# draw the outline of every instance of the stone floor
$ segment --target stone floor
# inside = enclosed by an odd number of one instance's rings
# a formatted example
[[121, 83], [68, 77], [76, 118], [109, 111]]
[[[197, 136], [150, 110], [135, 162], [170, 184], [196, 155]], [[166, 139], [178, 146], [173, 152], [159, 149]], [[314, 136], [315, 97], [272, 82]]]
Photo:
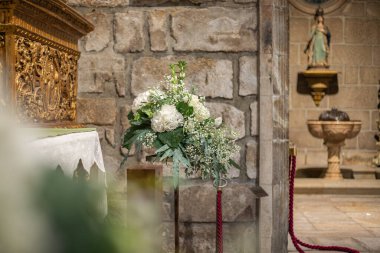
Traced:
[[[295, 196], [295, 231], [298, 238], [307, 243], [323, 245], [336, 245], [354, 248], [358, 250], [362, 253], [380, 253], [380, 195], [313, 195], [299, 194]], [[288, 248], [289, 252], [297, 252], [292, 243], [289, 236], [289, 244]], [[309, 253], [326, 252], [331, 251], [313, 251], [304, 249]]]

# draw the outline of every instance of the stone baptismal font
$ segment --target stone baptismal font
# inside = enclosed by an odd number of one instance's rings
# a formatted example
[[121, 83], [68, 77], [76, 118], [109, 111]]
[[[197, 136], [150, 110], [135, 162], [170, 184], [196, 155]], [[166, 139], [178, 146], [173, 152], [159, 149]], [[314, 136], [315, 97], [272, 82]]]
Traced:
[[324, 140], [324, 145], [326, 145], [328, 150], [328, 168], [324, 178], [333, 179], [343, 179], [340, 169], [340, 155], [341, 149], [345, 144], [345, 139], [350, 139], [356, 137], [359, 133], [361, 129], [362, 122], [355, 120], [350, 120], [348, 114], [337, 109], [333, 108], [332, 110], [324, 112], [319, 116], [319, 120], [308, 120], [307, 124], [309, 132], [316, 138], [320, 138]]

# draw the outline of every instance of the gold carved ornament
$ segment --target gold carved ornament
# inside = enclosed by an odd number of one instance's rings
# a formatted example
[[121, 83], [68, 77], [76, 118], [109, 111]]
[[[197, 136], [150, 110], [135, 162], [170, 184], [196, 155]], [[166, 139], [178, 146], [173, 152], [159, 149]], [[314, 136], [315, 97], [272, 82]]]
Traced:
[[15, 81], [16, 85], [16, 98], [19, 117], [22, 120], [28, 120], [33, 119], [34, 122], [65, 121], [70, 121], [75, 120], [76, 116], [77, 75], [77, 68], [78, 56], [63, 52], [51, 47], [21, 36], [16, 36], [16, 63], [15, 67], [16, 75]]

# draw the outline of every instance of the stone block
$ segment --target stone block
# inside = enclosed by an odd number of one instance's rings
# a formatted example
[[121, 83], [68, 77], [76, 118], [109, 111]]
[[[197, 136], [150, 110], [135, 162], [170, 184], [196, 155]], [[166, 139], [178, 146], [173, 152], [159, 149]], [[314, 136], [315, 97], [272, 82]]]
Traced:
[[332, 45], [332, 64], [337, 65], [347, 65], [351, 66], [360, 65], [371, 65], [372, 63], [372, 51], [371, 47], [366, 46], [352, 45]]
[[289, 111], [289, 128], [290, 130], [295, 129], [305, 129], [307, 120], [306, 117], [306, 111], [301, 109], [293, 109]]
[[125, 97], [126, 95], [126, 88], [127, 76], [126, 72], [114, 72], [113, 75], [113, 80], [115, 84], [116, 90], [117, 93], [119, 97]]
[[[309, 149], [307, 150], [306, 159], [306, 165], [311, 166], [317, 166], [326, 167], [327, 165], [327, 149], [325, 146], [324, 149], [318, 150]], [[321, 139], [320, 141], [322, 141]]]
[[95, 72], [94, 75], [94, 79], [95, 87], [102, 87], [102, 92], [105, 91], [107, 86], [113, 85], [113, 80], [112, 73], [108, 72]]
[[[380, 67], [361, 67], [360, 70], [360, 84], [379, 84], [380, 78]], [[379, 56], [380, 58], [380, 55]]]
[[289, 4], [289, 16], [290, 18], [297, 17], [309, 17], [309, 14], [303, 12], [294, 7], [293, 5]]
[[332, 43], [341, 43], [344, 41], [343, 38], [343, 31], [344, 33], [343, 24], [343, 19], [341, 18], [326, 18], [325, 21], [325, 23], [328, 27], [332, 35], [332, 39], [331, 37]]
[[78, 79], [78, 92], [101, 93], [105, 91], [106, 84], [110, 82], [114, 82], [113, 74], [119, 73], [120, 72], [125, 73], [125, 61], [123, 57], [117, 54], [115, 54], [111, 48], [107, 48], [102, 51], [95, 54], [83, 53], [82, 54], [79, 60]]
[[288, 108], [289, 107], [285, 106], [286, 98], [285, 96], [274, 96], [273, 99], [273, 137], [274, 139], [283, 140], [287, 140], [288, 138], [287, 134], [288, 132]]
[[345, 69], [345, 83], [343, 84], [348, 85], [352, 84], [356, 85], [359, 84], [359, 68], [357, 67], [346, 66]]
[[[180, 187], [179, 202], [180, 200], [179, 215], [180, 222], [214, 222], [216, 215], [215, 203], [216, 191], [215, 187], [210, 183], [200, 183], [202, 184], [188, 185]], [[256, 196], [251, 189], [253, 185], [229, 183], [223, 190], [223, 222], [239, 222], [256, 221]], [[198, 208], [200, 207], [206, 207], [204, 208]]]
[[258, 153], [258, 146], [257, 142], [252, 140], [252, 141], [247, 142], [246, 147], [246, 159], [245, 159], [247, 171], [247, 175], [250, 179], [254, 179], [257, 178], [257, 173]]
[[131, 86], [132, 94], [136, 95], [146, 90], [150, 87], [156, 87], [163, 79], [164, 75], [170, 74], [169, 68], [169, 64], [175, 63], [179, 60], [186, 60], [188, 64], [186, 74], [186, 81], [188, 89], [193, 86], [197, 89], [197, 94], [200, 95], [213, 98], [218, 97], [233, 99], [233, 75], [232, 62], [229, 60], [221, 60], [206, 58], [180, 57], [165, 57], [161, 58], [143, 57], [134, 62], [132, 73], [132, 82]]
[[373, 21], [374, 20], [354, 19], [346, 19], [345, 22], [345, 31], [344, 29], [345, 37], [344, 35], [346, 44], [347, 43], [362, 44], [373, 44], [377, 42], [379, 37], [378, 33], [379, 27], [379, 22]]
[[380, 66], [380, 56], [379, 58], [380, 52], [380, 46], [373, 46], [373, 50], [372, 53], [373, 51], [372, 55], [374, 56], [373, 59], [373, 64], [377, 66]]
[[289, 36], [290, 42], [294, 42], [307, 43], [309, 39], [309, 35], [310, 27], [309, 19], [305, 17], [305, 18], [298, 17], [296, 18], [291, 18], [289, 22]]
[[379, 18], [380, 10], [380, 3], [378, 1], [374, 1], [372, 2], [368, 2], [366, 6], [367, 6], [366, 11], [368, 16], [370, 17]]
[[344, 8], [342, 12], [343, 12], [344, 16], [356, 16], [354, 17], [365, 16], [366, 14], [365, 7], [365, 3], [363, 2], [350, 2], [352, 3], [348, 3]]
[[377, 86], [363, 86], [361, 87], [340, 87], [338, 94], [330, 96], [330, 107], [337, 107], [343, 109], [368, 109], [377, 108]]
[[78, 92], [98, 93], [103, 93], [105, 89], [105, 84], [101, 82], [96, 82], [95, 79], [96, 73], [88, 71], [83, 71], [78, 73]]
[[114, 129], [108, 128], [105, 131], [105, 136], [108, 143], [114, 148], [116, 147], [116, 144], [115, 133]]
[[222, 117], [224, 125], [225, 124], [232, 129], [237, 133], [238, 137], [239, 138], [243, 138], [245, 135], [245, 118], [244, 111], [242, 111], [235, 107], [235, 106], [224, 103], [206, 103], [206, 105], [209, 109], [211, 114], [214, 118], [221, 117]]
[[317, 148], [322, 148], [323, 144], [323, 140], [322, 139], [318, 139], [312, 136], [308, 131], [309, 130], [302, 130], [292, 131], [292, 129], [289, 133], [289, 141], [295, 144], [297, 147], [302, 148], [314, 148], [319, 149]]
[[359, 133], [358, 137], [359, 145], [359, 149], [373, 150], [377, 150], [376, 141], [374, 138], [374, 135], [378, 133], [377, 131], [363, 131]]
[[306, 162], [306, 149], [301, 148], [297, 148], [297, 152], [296, 161], [297, 169], [302, 167], [305, 166]]
[[128, 115], [131, 110], [131, 105], [129, 104], [125, 104], [124, 106], [120, 108], [120, 120], [122, 128], [123, 132], [131, 126], [128, 119]]
[[379, 110], [373, 110], [371, 113], [371, 129], [369, 130], [376, 131], [380, 131], [380, 129], [378, 129], [378, 122], [380, 119], [380, 114]]
[[83, 71], [93, 71], [93, 72], [101, 70], [103, 72], [109, 72], [124, 71], [125, 63], [124, 57], [118, 54], [115, 54], [111, 48], [107, 48], [102, 51], [95, 54], [82, 53], [79, 61], [79, 73]]
[[225, 1], [223, 0], [175, 0], [130, 0], [130, 5], [137, 6], [157, 7], [158, 6], [188, 6], [195, 5], [204, 4], [217, 1]]
[[[227, 176], [227, 177], [231, 179], [236, 178], [238, 178], [240, 175], [241, 170], [236, 168], [232, 166], [228, 171]], [[241, 161], [241, 154], [242, 150], [239, 151], [241, 152], [237, 152], [232, 158], [240, 167], [242, 166]]]
[[258, 0], [234, 0], [235, 3], [254, 3]]
[[298, 43], [291, 43], [289, 47], [289, 64], [292, 65], [299, 65], [300, 63], [299, 58], [300, 60], [300, 51], [299, 47], [300, 47]]
[[364, 110], [357, 111], [359, 110], [355, 110], [349, 111], [351, 110], [345, 110], [345, 112], [347, 112], [351, 120], [361, 120], [362, 122], [362, 126], [361, 131], [366, 131], [370, 130], [371, 123], [370, 120], [370, 111], [368, 110], [364, 111]]
[[[180, 246], [181, 252], [187, 252], [206, 253], [215, 252], [215, 224], [211, 223], [180, 223]], [[224, 253], [249, 252], [256, 252], [257, 241], [256, 240], [256, 227], [255, 223], [246, 222], [248, 223], [228, 223], [224, 224], [223, 229], [224, 236], [223, 243]], [[174, 252], [174, 223], [170, 222], [165, 222], [163, 225], [163, 252]]]
[[115, 123], [116, 117], [116, 103], [115, 99], [111, 98], [78, 98], [77, 109], [77, 119], [78, 123], [83, 124], [107, 125], [111, 125]]
[[113, 15], [109, 14], [103, 13], [96, 11], [97, 12], [92, 12], [85, 15], [85, 16], [95, 27], [94, 31], [93, 31], [86, 36], [84, 40], [84, 49], [87, 51], [93, 51], [98, 52], [106, 48], [112, 39], [113, 23]]
[[250, 107], [251, 115], [251, 129], [250, 127], [251, 135], [253, 136], [257, 136], [259, 133], [258, 127], [259, 123], [258, 118], [259, 120], [258, 113], [259, 115], [258, 106], [258, 102], [256, 101], [252, 103], [251, 103]]
[[144, 13], [141, 11], [131, 11], [133, 10], [120, 13], [115, 13], [115, 47], [116, 52], [120, 53], [139, 52], [144, 50], [145, 43], [144, 28], [145, 19], [144, 18]]
[[307, 68], [308, 62], [308, 58], [305, 52], [303, 51], [306, 49], [307, 45], [306, 43], [300, 43], [300, 66], [302, 67], [302, 71], [303, 71]]
[[67, 0], [67, 4], [73, 6], [93, 7], [108, 7], [125, 6], [129, 4], [129, 0]]
[[371, 166], [372, 164], [372, 160], [376, 155], [376, 151], [352, 150], [354, 149], [343, 149], [341, 153], [341, 158], [343, 166], [344, 165], [358, 165]]
[[358, 137], [357, 137], [350, 139], [346, 139], [344, 148], [355, 149], [359, 148], [358, 147]]
[[257, 20], [256, 8], [230, 8], [211, 7], [203, 9], [182, 9], [177, 11], [172, 14], [172, 35], [175, 41], [174, 48], [177, 51], [230, 51], [234, 52], [247, 51], [256, 51], [257, 47], [257, 36], [256, 32]]
[[239, 67], [240, 71], [239, 78], [239, 95], [242, 96], [252, 95], [257, 94], [257, 61], [256, 57], [244, 56], [239, 59]]
[[[319, 109], [315, 108], [313, 109], [308, 109], [306, 112], [306, 119], [311, 120], [317, 120], [319, 117], [321, 113], [325, 111], [325, 109]], [[305, 121], [305, 125], [306, 127], [306, 123]]]
[[163, 10], [155, 10], [149, 13], [149, 28], [150, 42], [150, 46], [152, 51], [166, 51], [168, 48], [168, 24], [169, 20], [167, 12]]

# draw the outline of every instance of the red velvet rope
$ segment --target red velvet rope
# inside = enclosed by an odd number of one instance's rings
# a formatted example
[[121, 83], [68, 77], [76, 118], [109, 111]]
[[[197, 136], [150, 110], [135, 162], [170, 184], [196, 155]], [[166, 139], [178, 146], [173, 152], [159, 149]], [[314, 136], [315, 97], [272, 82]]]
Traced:
[[217, 213], [216, 214], [217, 218], [216, 229], [216, 253], [223, 253], [223, 228], [222, 209], [222, 191], [219, 187], [217, 191], [216, 205], [216, 209]]
[[296, 156], [290, 154], [289, 159], [289, 165], [290, 169], [289, 174], [289, 233], [291, 237], [291, 239], [295, 247], [299, 253], [305, 253], [301, 247], [300, 246], [300, 245], [310, 249], [312, 249], [324, 251], [335, 251], [351, 253], [361, 253], [357, 250], [345, 247], [333, 246], [323, 246], [308, 244], [303, 242], [296, 237], [294, 230], [294, 223], [293, 219], [294, 211], [294, 182], [296, 170]]

